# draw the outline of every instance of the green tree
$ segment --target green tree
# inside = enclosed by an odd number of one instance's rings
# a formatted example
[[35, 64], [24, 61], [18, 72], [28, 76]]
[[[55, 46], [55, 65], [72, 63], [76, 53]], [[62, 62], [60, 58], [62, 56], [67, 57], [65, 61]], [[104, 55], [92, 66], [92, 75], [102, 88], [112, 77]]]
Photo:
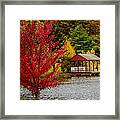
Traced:
[[72, 41], [71, 42], [71, 45], [74, 46], [76, 53], [82, 53], [83, 51], [86, 52], [89, 50], [93, 50], [91, 49], [95, 50], [95, 54], [96, 52], [99, 57], [100, 51], [100, 39], [99, 35], [89, 35], [86, 30], [87, 29], [83, 28], [84, 27], [80, 24], [81, 25], [77, 25], [74, 29], [72, 28], [71, 28], [69, 33], [70, 35], [68, 40]]
[[81, 24], [85, 30], [88, 34], [89, 35], [100, 35], [100, 21], [98, 20], [61, 20], [63, 21], [59, 21], [59, 26], [62, 30], [62, 32], [65, 36], [69, 37], [70, 33], [69, 35], [69, 32], [71, 28], [74, 29], [75, 29], [75, 27]]

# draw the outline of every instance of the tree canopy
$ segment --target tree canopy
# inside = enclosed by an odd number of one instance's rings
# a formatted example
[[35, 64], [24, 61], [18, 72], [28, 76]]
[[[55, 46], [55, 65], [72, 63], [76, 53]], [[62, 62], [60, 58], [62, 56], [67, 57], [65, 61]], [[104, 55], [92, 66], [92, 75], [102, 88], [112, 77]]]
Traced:
[[95, 54], [98, 56], [100, 56], [100, 21], [98, 20], [58, 20], [57, 22], [57, 26], [55, 23], [55, 28], [57, 29], [56, 32], [56, 39], [59, 39], [60, 40], [60, 44], [58, 45], [63, 46], [65, 41], [65, 40], [70, 41], [71, 47], [72, 45], [76, 53], [85, 53], [89, 51], [89, 52], [91, 51], [95, 51]]
[[[21, 27], [20, 25], [20, 84], [25, 87], [31, 91], [33, 95], [37, 96], [38, 95], [40, 90], [45, 88], [47, 87], [51, 87], [55, 86], [59, 84], [59, 78], [58, 80], [59, 71], [58, 67], [59, 63], [55, 68], [55, 70], [49, 73], [47, 73], [52, 66], [53, 64], [54, 66], [56, 62], [59, 57], [64, 54], [64, 48], [58, 49], [53, 50], [54, 47], [55, 49], [58, 43], [59, 45], [59, 40], [58, 40], [54, 42], [55, 35], [54, 34], [50, 34], [52, 29], [53, 29], [53, 21], [45, 21], [42, 23], [38, 21], [29, 21], [21, 20], [20, 23]], [[41, 76], [44, 75], [44, 77]]]

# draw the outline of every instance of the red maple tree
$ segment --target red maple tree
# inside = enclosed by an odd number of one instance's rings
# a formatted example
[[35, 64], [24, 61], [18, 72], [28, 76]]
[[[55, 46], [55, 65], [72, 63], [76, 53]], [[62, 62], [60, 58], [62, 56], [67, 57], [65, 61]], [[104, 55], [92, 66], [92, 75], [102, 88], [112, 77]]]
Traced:
[[[55, 66], [56, 61], [59, 57], [63, 55], [64, 51], [64, 50], [63, 46], [61, 49], [55, 49], [53, 51], [53, 48], [55, 48], [58, 43], [59, 45], [59, 40], [58, 40], [55, 42], [53, 41], [55, 37], [55, 35], [52, 35], [51, 32], [54, 23], [56, 22], [52, 21], [44, 21], [42, 22], [34, 20], [30, 21], [22, 20], [20, 22], [20, 84], [31, 91], [33, 95], [33, 96], [37, 97], [39, 94], [40, 90], [41, 90], [47, 87], [53, 87], [59, 84], [60, 82], [60, 80], [58, 80], [59, 71], [58, 67], [60, 63], [56, 66], [53, 72], [49, 72], [48, 74], [48, 70], [54, 65]], [[44, 74], [44, 78], [43, 76]]]

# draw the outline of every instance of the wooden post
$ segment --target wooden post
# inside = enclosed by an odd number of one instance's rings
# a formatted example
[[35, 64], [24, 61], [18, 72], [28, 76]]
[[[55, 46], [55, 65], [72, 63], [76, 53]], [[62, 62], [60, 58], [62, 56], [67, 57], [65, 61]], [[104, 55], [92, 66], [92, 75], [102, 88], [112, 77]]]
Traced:
[[98, 70], [98, 60], [97, 62], [97, 72]]
[[76, 68], [78, 63], [76, 60]]
[[92, 61], [93, 63], [93, 72], [94, 70], [94, 61]]
[[87, 61], [85, 61], [85, 71], [87, 71]]
[[88, 71], [88, 61], [86, 61], [86, 71]]
[[77, 61], [77, 67], [79, 67], [79, 61]]
[[77, 63], [78, 63], [76, 60], [76, 66], [77, 68]]
[[89, 62], [89, 73], [90, 71], [90, 60]]
[[82, 63], [82, 68], [83, 66], [83, 61], [81, 61]]

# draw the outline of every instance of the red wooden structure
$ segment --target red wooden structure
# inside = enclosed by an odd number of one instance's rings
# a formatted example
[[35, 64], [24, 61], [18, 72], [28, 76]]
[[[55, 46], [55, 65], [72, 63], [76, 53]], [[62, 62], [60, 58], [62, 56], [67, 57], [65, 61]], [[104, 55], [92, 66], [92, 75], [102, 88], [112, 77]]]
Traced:
[[73, 62], [74, 62], [74, 66], [72, 67], [71, 68], [71, 73], [77, 74], [75, 73], [84, 74], [99, 73], [100, 72], [99, 69], [100, 71], [99, 65], [100, 67], [100, 58], [97, 56], [93, 54], [78, 54], [74, 56], [71, 58], [72, 63]]

